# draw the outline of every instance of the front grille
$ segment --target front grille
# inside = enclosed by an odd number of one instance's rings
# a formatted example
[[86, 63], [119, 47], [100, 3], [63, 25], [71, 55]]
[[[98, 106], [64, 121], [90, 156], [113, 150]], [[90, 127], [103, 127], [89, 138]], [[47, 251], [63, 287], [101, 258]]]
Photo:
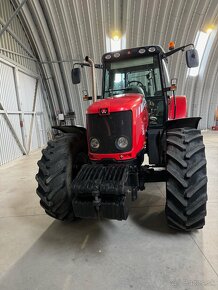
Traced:
[[[103, 154], [116, 153], [129, 152], [132, 148], [132, 111], [122, 111], [120, 112], [115, 112], [108, 115], [91, 114], [87, 115], [87, 124], [88, 140], [91, 140], [93, 138], [97, 138], [100, 143], [100, 147], [96, 150], [90, 149], [92, 153], [98, 153]], [[126, 137], [128, 140], [128, 145], [125, 149], [121, 150], [117, 148], [116, 144], [116, 140], [122, 136]]]

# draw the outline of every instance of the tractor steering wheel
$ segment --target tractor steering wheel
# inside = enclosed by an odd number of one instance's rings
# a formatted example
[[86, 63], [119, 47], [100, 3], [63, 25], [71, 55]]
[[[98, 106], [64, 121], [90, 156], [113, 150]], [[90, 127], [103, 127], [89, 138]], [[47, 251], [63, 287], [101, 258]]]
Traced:
[[145, 97], [148, 97], [149, 96], [145, 85], [141, 82], [136, 80], [132, 80], [134, 81], [128, 81], [127, 84], [129, 87], [132, 87], [128, 85], [132, 84], [130, 83], [136, 83], [137, 86], [143, 89], [143, 90]]
[[142, 82], [135, 80], [131, 81], [128, 81], [127, 85], [130, 85], [131, 83], [135, 83], [141, 87], [144, 88], [144, 86]]

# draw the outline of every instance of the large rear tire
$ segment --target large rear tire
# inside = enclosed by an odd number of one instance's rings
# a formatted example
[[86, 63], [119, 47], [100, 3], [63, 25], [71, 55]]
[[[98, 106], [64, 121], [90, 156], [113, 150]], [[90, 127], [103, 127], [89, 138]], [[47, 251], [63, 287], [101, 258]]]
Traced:
[[203, 227], [205, 223], [207, 195], [207, 181], [206, 168], [205, 149], [202, 136], [200, 130], [189, 128], [183, 128], [181, 129], [172, 129], [167, 132], [167, 168], [168, 178], [166, 186], [166, 205], [165, 209], [167, 220], [169, 226], [181, 230], [190, 231], [195, 229], [199, 229]]
[[40, 198], [40, 203], [46, 213], [56, 219], [67, 221], [71, 221], [75, 219], [75, 217], [72, 206], [72, 193], [71, 189], [72, 181], [76, 176], [82, 165], [88, 162], [86, 137], [81, 134], [64, 134], [64, 135], [48, 142], [47, 148], [42, 150], [42, 157], [38, 163], [39, 170], [36, 176], [36, 179], [38, 183], [38, 187], [36, 191]]

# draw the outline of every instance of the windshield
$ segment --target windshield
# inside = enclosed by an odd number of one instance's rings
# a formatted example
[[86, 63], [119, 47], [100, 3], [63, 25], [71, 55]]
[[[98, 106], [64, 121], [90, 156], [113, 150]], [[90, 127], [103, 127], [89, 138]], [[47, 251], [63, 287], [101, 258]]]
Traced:
[[114, 97], [112, 96], [121, 97], [127, 93], [141, 93], [144, 97], [146, 101], [149, 115], [149, 126], [159, 126], [163, 124], [165, 116], [164, 103], [164, 96], [163, 92], [161, 79], [160, 74], [160, 67], [158, 57], [158, 55], [122, 60], [111, 62], [105, 63], [105, 75], [104, 94], [104, 98]]
[[106, 63], [105, 78], [104, 98], [107, 98], [116, 95], [127, 93], [129, 91], [139, 92], [144, 93], [145, 97], [162, 96], [162, 89], [158, 59], [157, 55], [153, 55], [155, 56], [150, 56], [130, 59], [108, 63]]

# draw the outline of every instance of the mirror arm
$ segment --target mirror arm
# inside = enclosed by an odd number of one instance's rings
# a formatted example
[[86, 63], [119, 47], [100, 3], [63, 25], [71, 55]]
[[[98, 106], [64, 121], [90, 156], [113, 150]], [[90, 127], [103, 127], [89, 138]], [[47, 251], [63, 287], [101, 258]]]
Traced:
[[[73, 66], [73, 68], [77, 65], [81, 67], [82, 69], [84, 66], [91, 67], [89, 63], [74, 63]], [[99, 69], [103, 69], [103, 65], [99, 64], [95, 64], [95, 68]]]
[[184, 51], [186, 47], [192, 46], [194, 49], [194, 44], [190, 43], [192, 44], [190, 44], [183, 46], [177, 48], [168, 52], [162, 54], [162, 58], [164, 59], [173, 54], [179, 51]]

